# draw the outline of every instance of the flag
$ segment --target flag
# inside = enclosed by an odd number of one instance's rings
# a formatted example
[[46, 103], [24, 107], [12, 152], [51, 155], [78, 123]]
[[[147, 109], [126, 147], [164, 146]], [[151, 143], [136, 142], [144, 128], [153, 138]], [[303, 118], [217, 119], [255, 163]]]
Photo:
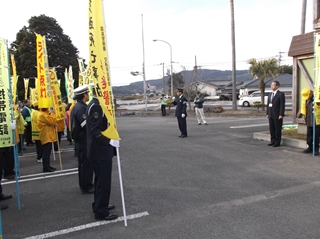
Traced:
[[38, 78], [36, 87], [38, 92], [38, 107], [41, 108], [48, 108], [52, 107], [52, 99], [50, 89], [49, 68], [48, 58], [47, 54], [46, 43], [45, 38], [38, 34], [36, 34], [36, 40], [37, 62], [37, 78]]
[[7, 147], [11, 146], [13, 142], [11, 123], [10, 104], [10, 89], [9, 62], [8, 51], [7, 46], [4, 40], [0, 39], [0, 77], [1, 81], [0, 88], [0, 148]]
[[119, 135], [117, 131], [115, 115], [113, 98], [111, 82], [110, 77], [109, 62], [108, 57], [107, 42], [105, 30], [102, 0], [89, 0], [89, 34], [89, 48], [90, 52], [89, 61], [89, 66], [91, 62], [92, 77], [94, 84], [98, 99], [103, 111], [107, 118], [110, 125], [102, 134], [106, 137], [110, 139], [119, 140]]
[[79, 82], [78, 86], [82, 86], [82, 85], [86, 84], [85, 81], [85, 70], [84, 63], [82, 58], [78, 58], [79, 70]]
[[28, 96], [28, 88], [29, 82], [29, 78], [24, 78], [24, 82], [25, 92], [25, 98], [23, 99], [28, 99], [27, 94]]
[[17, 81], [16, 66], [15, 62], [13, 53], [12, 55], [11, 53], [11, 62], [13, 75], [12, 84], [12, 91], [13, 99], [13, 103], [16, 104], [17, 94], [16, 95]]
[[50, 68], [49, 71], [50, 84], [52, 96], [53, 104], [55, 112], [56, 117], [58, 121], [66, 118], [65, 109], [63, 105], [60, 89], [59, 83], [57, 78], [56, 71], [52, 68]]
[[320, 65], [320, 38], [319, 34], [316, 34], [314, 39], [315, 39], [314, 47], [315, 57], [315, 69], [314, 92], [314, 102], [320, 102]]
[[73, 84], [74, 82], [72, 70], [72, 66], [70, 64], [69, 68], [69, 72], [65, 71], [65, 76], [67, 77], [66, 80], [66, 86], [68, 101], [69, 103], [73, 102], [73, 94], [74, 86]]

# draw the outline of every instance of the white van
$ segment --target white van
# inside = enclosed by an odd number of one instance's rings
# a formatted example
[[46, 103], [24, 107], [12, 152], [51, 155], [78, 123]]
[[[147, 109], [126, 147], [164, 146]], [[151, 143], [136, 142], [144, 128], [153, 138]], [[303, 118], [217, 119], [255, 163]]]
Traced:
[[[240, 96], [239, 103], [240, 106], [250, 107], [254, 102], [261, 102], [261, 93], [260, 91], [256, 91], [251, 94], [252, 95], [246, 96]], [[271, 90], [268, 90], [264, 92], [265, 97], [264, 104], [267, 104], [268, 95]]]

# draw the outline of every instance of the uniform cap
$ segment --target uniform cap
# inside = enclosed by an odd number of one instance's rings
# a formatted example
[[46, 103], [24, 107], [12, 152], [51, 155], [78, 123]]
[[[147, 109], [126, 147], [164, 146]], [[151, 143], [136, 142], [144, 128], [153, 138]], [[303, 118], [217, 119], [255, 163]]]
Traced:
[[177, 88], [177, 92], [179, 92], [183, 93], [183, 89], [179, 88]]
[[200, 94], [199, 90], [198, 92], [197, 90], [196, 94]]
[[74, 92], [74, 96], [78, 96], [88, 92], [89, 90], [88, 91], [88, 86], [87, 84], [85, 85], [80, 86], [75, 89], [74, 88], [73, 94]]

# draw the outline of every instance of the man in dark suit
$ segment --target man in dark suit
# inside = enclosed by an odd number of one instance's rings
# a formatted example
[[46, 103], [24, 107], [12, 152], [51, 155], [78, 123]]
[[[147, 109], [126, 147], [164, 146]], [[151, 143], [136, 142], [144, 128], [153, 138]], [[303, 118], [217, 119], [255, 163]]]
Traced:
[[269, 120], [270, 140], [272, 141], [267, 145], [270, 146], [276, 147], [280, 146], [281, 140], [282, 131], [282, 127], [285, 109], [285, 94], [277, 89], [280, 87], [280, 83], [277, 81], [273, 81], [271, 85], [272, 92], [269, 93], [267, 104], [266, 116]]
[[183, 138], [187, 137], [187, 126], [186, 122], [187, 112], [186, 113], [187, 105], [187, 100], [184, 96], [183, 93], [183, 89], [177, 89], [177, 98], [173, 97], [173, 104], [177, 106], [176, 107], [175, 116], [177, 117], [179, 128], [181, 132], [181, 134], [179, 137]]

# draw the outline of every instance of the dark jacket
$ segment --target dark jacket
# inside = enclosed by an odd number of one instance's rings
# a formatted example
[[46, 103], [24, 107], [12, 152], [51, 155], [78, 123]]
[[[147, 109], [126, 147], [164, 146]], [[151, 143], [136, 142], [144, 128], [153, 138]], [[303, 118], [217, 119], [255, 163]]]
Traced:
[[176, 105], [176, 109], [175, 114], [176, 117], [181, 117], [183, 113], [184, 114], [185, 114], [186, 117], [187, 115], [187, 111], [186, 113], [187, 105], [187, 99], [183, 96], [185, 95], [181, 95], [181, 96], [176, 98], [173, 102], [174, 105]]
[[87, 155], [89, 159], [96, 160], [106, 160], [111, 157], [113, 157], [114, 152], [113, 147], [109, 144], [110, 140], [103, 135], [102, 136], [102, 132], [106, 130], [108, 126], [108, 122], [106, 116], [105, 116], [97, 98], [93, 98], [87, 107], [86, 115], [87, 125], [86, 123], [87, 129], [86, 127], [87, 133]]
[[197, 97], [197, 95], [194, 101], [196, 109], [197, 108], [203, 108], [204, 98], [201, 96]]
[[87, 137], [86, 134], [86, 114], [87, 104], [82, 101], [83, 100], [78, 100], [73, 109], [71, 113], [70, 119], [71, 125], [72, 138], [76, 141], [85, 141]]
[[268, 96], [267, 106], [266, 115], [268, 115], [268, 118], [277, 119], [278, 119], [280, 115], [284, 117], [285, 107], [285, 97], [284, 93], [278, 90], [271, 102], [271, 97], [273, 92], [270, 92]]

